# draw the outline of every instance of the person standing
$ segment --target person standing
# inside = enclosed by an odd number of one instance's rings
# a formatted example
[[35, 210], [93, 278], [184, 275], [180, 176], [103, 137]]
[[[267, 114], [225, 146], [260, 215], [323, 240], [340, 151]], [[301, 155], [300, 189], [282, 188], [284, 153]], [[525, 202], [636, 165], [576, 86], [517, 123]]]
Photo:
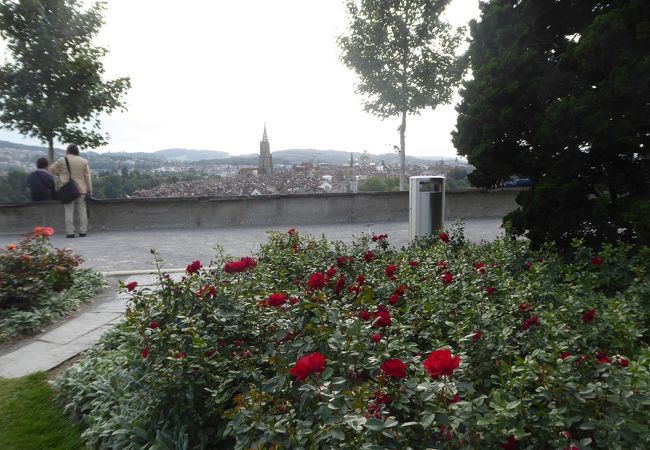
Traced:
[[50, 168], [50, 172], [58, 177], [61, 186], [71, 179], [75, 182], [81, 195], [73, 201], [64, 205], [66, 238], [75, 238], [75, 224], [78, 224], [79, 237], [87, 237], [88, 219], [85, 198], [92, 193], [92, 184], [89, 166], [87, 160], [79, 156], [79, 150], [78, 146], [74, 144], [70, 144], [66, 150], [66, 156], [56, 161]]
[[27, 178], [27, 183], [31, 193], [31, 201], [42, 201], [53, 200], [55, 197], [55, 183], [54, 178], [48, 170], [49, 162], [47, 158], [43, 157], [38, 159], [36, 164], [37, 170], [29, 174]]

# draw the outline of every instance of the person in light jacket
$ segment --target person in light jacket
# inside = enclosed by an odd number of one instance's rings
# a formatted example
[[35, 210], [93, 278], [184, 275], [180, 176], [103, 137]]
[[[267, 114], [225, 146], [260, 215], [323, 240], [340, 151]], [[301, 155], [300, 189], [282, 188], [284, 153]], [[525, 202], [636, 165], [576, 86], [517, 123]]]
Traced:
[[[79, 197], [70, 203], [64, 204], [66, 235], [67, 238], [75, 238], [75, 223], [78, 224], [79, 237], [86, 237], [88, 228], [88, 219], [85, 198], [92, 193], [92, 184], [89, 166], [87, 160], [79, 156], [79, 149], [77, 145], [71, 143], [66, 150], [66, 157], [61, 158], [51, 165], [50, 172], [59, 178], [60, 185], [63, 185], [71, 179], [76, 183], [81, 194]], [[67, 157], [70, 167], [70, 172], [69, 174], [66, 162]]]

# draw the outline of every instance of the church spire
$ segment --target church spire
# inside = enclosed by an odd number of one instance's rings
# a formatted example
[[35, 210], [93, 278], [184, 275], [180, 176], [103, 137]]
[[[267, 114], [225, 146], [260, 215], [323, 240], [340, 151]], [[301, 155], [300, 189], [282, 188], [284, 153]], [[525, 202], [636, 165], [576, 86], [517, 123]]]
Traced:
[[266, 126], [266, 123], [264, 123], [264, 127], [263, 136], [262, 140], [264, 141], [268, 141]]

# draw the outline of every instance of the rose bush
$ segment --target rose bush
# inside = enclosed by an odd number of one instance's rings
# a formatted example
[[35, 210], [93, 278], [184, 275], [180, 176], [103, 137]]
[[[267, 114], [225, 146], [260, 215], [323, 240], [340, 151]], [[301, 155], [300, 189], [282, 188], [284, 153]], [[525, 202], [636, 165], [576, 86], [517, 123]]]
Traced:
[[[185, 272], [178, 282], [163, 273], [158, 289], [134, 287], [126, 320], [57, 381], [61, 399], [71, 413], [85, 422], [84, 438], [91, 447], [224, 448], [647, 448], [650, 444], [650, 384], [648, 338], [650, 283], [648, 250], [634, 253], [629, 246], [608, 246], [596, 255], [576, 242], [573, 260], [563, 260], [549, 249], [533, 252], [525, 242], [506, 237], [489, 244], [474, 245], [465, 241], [460, 230], [418, 240], [403, 250], [392, 249], [386, 236], [361, 236], [349, 245], [310, 238], [293, 229], [286, 233], [274, 233], [247, 265], [217, 256], [212, 266]], [[198, 295], [207, 284], [215, 288], [210, 297]]]

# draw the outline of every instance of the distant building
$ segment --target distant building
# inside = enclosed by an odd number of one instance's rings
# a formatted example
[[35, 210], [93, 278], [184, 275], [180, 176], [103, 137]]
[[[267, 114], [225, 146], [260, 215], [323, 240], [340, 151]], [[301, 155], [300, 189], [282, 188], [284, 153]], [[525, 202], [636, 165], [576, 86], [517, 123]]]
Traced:
[[270, 146], [267, 135], [266, 126], [264, 126], [263, 137], [261, 142], [260, 140], [260, 153], [259, 158], [258, 173], [261, 174], [271, 175], [273, 171], [272, 157], [270, 149]]

